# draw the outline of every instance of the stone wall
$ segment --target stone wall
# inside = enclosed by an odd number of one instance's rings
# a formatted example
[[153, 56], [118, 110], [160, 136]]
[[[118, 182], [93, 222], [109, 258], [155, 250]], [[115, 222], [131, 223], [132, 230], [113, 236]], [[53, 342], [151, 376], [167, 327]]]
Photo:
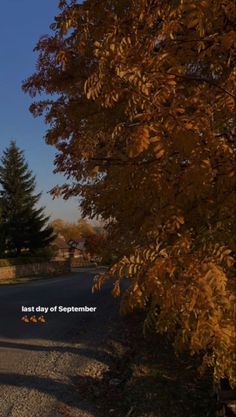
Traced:
[[12, 266], [4, 267], [0, 267], [0, 280], [4, 280], [25, 277], [39, 276], [42, 275], [53, 274], [57, 275], [70, 272], [70, 265], [68, 261], [52, 261], [50, 262], [29, 264]]
[[71, 268], [72, 270], [77, 268], [86, 267], [96, 266], [96, 263], [92, 262], [88, 261], [90, 260], [86, 260], [79, 258], [71, 258], [70, 261]]

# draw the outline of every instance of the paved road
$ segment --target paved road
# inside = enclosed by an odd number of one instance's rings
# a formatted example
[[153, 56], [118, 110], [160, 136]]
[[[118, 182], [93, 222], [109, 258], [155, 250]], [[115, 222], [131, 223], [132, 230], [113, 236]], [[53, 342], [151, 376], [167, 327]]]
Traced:
[[[0, 417], [79, 417], [96, 416], [92, 404], [87, 404], [80, 398], [78, 390], [73, 390], [79, 380], [85, 377], [87, 368], [96, 370], [96, 376], [99, 380], [99, 374], [108, 366], [109, 358], [103, 348], [103, 342], [106, 338], [108, 330], [113, 318], [117, 314], [118, 304], [109, 296], [110, 290], [108, 285], [101, 293], [91, 294], [91, 285], [93, 276], [93, 272], [79, 272], [69, 276], [37, 281], [26, 284], [13, 286], [0, 286]], [[47, 313], [45, 324], [26, 324], [20, 319], [23, 315], [21, 307], [40, 306], [48, 307], [57, 306], [85, 306], [93, 306], [97, 308], [95, 313]]]

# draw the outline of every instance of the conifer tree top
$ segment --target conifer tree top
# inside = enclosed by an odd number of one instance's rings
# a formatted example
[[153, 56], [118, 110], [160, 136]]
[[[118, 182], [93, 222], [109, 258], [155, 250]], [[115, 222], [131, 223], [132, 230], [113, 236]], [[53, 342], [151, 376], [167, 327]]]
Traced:
[[4, 232], [4, 244], [5, 250], [13, 254], [21, 254], [22, 250], [29, 252], [33, 252], [48, 245], [53, 239], [53, 234], [52, 229], [47, 226], [49, 219], [44, 213], [44, 208], [39, 208], [39, 201], [41, 194], [35, 192], [36, 184], [36, 180], [25, 159], [24, 152], [18, 148], [15, 141], [11, 141], [9, 146], [4, 151], [1, 159], [0, 172], [0, 191], [1, 199], [2, 221]]

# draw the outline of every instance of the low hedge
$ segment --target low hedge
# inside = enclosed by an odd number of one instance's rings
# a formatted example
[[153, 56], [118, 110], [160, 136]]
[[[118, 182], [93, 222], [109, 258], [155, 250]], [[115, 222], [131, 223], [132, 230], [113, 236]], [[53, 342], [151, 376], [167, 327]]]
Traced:
[[15, 258], [10, 258], [0, 259], [0, 267], [5, 267], [21, 265], [28, 264], [36, 263], [40, 263], [49, 261], [49, 259], [45, 257], [44, 258], [40, 257], [19, 257]]

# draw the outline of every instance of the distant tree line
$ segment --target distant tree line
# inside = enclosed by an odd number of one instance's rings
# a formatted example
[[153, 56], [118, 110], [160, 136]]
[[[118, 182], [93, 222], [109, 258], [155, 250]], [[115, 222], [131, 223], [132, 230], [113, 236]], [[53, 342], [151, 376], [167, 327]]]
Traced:
[[95, 235], [101, 233], [101, 231], [97, 228], [92, 225], [84, 219], [80, 219], [76, 222], [68, 222], [61, 219], [54, 219], [50, 224], [57, 235], [62, 235], [68, 243], [69, 240], [77, 240], [83, 238], [87, 238], [93, 235]]
[[[96, 226], [90, 223], [85, 219], [81, 218], [76, 222], [67, 222], [61, 219], [56, 219], [51, 222], [50, 225], [53, 229], [56, 236], [63, 239], [67, 244], [71, 240], [78, 241], [84, 238], [85, 242], [85, 247], [86, 251], [90, 253], [91, 256], [97, 256], [101, 258], [105, 263], [109, 262], [112, 255], [110, 247], [104, 230], [102, 226]], [[57, 244], [57, 239], [56, 239], [53, 246], [56, 250]]]

